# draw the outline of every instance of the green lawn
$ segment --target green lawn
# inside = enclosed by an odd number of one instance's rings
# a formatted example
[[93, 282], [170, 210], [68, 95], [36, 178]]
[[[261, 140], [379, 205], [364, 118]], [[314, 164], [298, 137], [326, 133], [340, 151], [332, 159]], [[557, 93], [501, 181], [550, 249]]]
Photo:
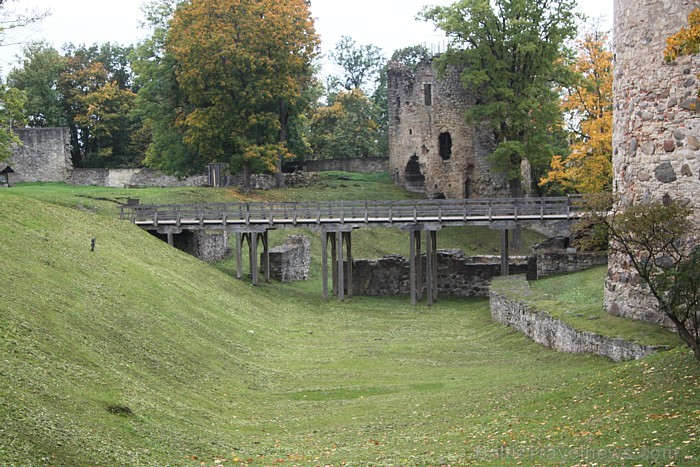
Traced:
[[[49, 199], [70, 188], [32, 185], [0, 191], [0, 278], [0, 465], [227, 465], [237, 463], [259, 465], [451, 465], [477, 464], [614, 465], [661, 464], [696, 465], [700, 459], [697, 431], [700, 424], [700, 367], [683, 348], [635, 362], [614, 364], [600, 357], [558, 354], [491, 320], [487, 300], [440, 300], [434, 307], [411, 307], [405, 297], [321, 301], [317, 278], [298, 285], [264, 284], [256, 288], [172, 248], [128, 223], [66, 207], [81, 198], [78, 190], [55, 206], [32, 198]], [[95, 188], [100, 197], [113, 198], [131, 193]], [[90, 238], [97, 238], [97, 251], [90, 252]]]

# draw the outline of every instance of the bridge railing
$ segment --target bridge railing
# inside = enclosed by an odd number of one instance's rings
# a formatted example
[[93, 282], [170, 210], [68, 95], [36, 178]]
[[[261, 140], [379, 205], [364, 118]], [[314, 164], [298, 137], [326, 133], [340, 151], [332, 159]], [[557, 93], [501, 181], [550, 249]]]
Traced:
[[345, 223], [404, 223], [489, 220], [528, 220], [578, 217], [583, 210], [583, 204], [580, 196], [563, 197], [472, 199], [373, 201], [362, 201], [243, 203], [219, 204], [128, 205], [121, 208], [121, 218], [143, 226], [174, 225], [244, 225], [259, 224], [282, 225]]

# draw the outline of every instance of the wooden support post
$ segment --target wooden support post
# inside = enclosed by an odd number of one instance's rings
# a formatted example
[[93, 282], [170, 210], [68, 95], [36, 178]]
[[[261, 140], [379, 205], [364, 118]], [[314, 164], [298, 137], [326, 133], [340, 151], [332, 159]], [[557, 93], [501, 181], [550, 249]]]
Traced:
[[259, 284], [258, 273], [258, 259], [257, 255], [258, 237], [259, 233], [250, 233], [249, 238], [251, 239], [250, 248], [250, 268], [252, 279], [252, 283], [255, 287]]
[[338, 231], [336, 234], [337, 258], [338, 295], [338, 299], [343, 302], [345, 293], [344, 266], [343, 261], [343, 247], [342, 232]]
[[328, 234], [330, 239], [331, 255], [331, 265], [332, 287], [332, 294], [337, 297], [338, 293], [338, 285], [337, 262], [337, 240], [334, 232], [329, 232]]
[[327, 249], [328, 245], [328, 233], [324, 231], [321, 236], [322, 238], [322, 271], [323, 293], [323, 299], [328, 301], [328, 253]]
[[418, 301], [421, 301], [423, 296], [423, 273], [422, 250], [421, 231], [417, 230], [415, 233], [416, 263], [416, 276], [417, 298]]
[[409, 264], [410, 268], [410, 276], [409, 280], [410, 284], [410, 289], [411, 305], [414, 306], [417, 304], [417, 295], [416, 291], [417, 287], [416, 266], [416, 236], [419, 231], [413, 230], [409, 230], [410, 256]]
[[427, 298], [427, 302], [428, 306], [432, 306], [433, 304], [433, 251], [432, 232], [429, 232], [426, 238], [426, 280]]
[[172, 232], [169, 232], [165, 235], [167, 235], [167, 241], [170, 247], [174, 246], [174, 236]]
[[268, 230], [266, 230], [261, 234], [263, 245], [263, 256], [264, 260], [263, 264], [264, 270], [264, 278], [266, 283], [269, 283], [271, 278], [270, 273], [270, 262], [269, 245], [269, 241]]
[[240, 232], [236, 232], [236, 250], [237, 272], [237, 278], [240, 279], [242, 278], [242, 254], [243, 238], [242, 240], [243, 234]]
[[508, 251], [509, 247], [509, 231], [506, 229], [501, 229], [501, 276], [509, 276], [509, 255]]
[[348, 298], [352, 298], [353, 294], [353, 268], [352, 245], [352, 231], [344, 232], [343, 234], [345, 238], [346, 248], [346, 272], [347, 294]]
[[437, 301], [438, 295], [438, 272], [437, 249], [437, 231], [433, 231], [435, 230], [429, 232], [430, 237], [432, 253], [433, 255], [432, 266], [431, 275], [432, 273], [433, 297], [433, 302]]

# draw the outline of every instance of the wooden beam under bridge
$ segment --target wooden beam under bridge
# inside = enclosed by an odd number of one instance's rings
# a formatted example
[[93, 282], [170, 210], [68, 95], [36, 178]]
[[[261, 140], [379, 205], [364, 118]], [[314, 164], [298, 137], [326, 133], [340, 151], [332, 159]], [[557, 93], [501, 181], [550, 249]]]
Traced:
[[[322, 272], [323, 294], [324, 300], [328, 300], [329, 293], [328, 282], [328, 247], [330, 244], [331, 250], [331, 262], [332, 292], [340, 301], [344, 300], [347, 292], [348, 299], [353, 297], [353, 272], [352, 235], [353, 226], [344, 226], [338, 229], [336, 225], [333, 229], [326, 229], [322, 230]], [[343, 250], [344, 245], [346, 248], [346, 254], [344, 259]]]
[[441, 229], [439, 225], [415, 225], [403, 228], [409, 231], [410, 253], [409, 263], [410, 267], [410, 286], [411, 304], [416, 305], [418, 301], [422, 300], [423, 282], [423, 267], [421, 249], [421, 232], [426, 230], [426, 251], [425, 280], [427, 300], [428, 306], [432, 306], [437, 299], [438, 291], [438, 286], [437, 273], [438, 269], [437, 258], [437, 231]]
[[259, 285], [258, 250], [259, 243], [263, 244], [263, 269], [265, 282], [270, 282], [270, 265], [268, 228], [255, 228], [257, 229], [236, 230], [236, 253], [237, 275], [238, 280], [242, 278], [243, 246], [244, 242], [247, 243], [249, 252], [249, 269], [251, 274], [252, 284], [255, 286]]

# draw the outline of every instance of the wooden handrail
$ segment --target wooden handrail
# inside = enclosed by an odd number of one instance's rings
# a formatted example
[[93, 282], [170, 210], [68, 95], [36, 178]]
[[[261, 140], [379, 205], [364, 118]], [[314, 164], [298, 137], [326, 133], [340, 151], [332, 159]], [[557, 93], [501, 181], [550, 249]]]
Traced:
[[404, 224], [430, 222], [442, 222], [465, 223], [480, 221], [570, 219], [580, 217], [584, 208], [576, 196], [562, 197], [425, 200], [313, 202], [305, 203], [259, 203], [144, 205], [121, 206], [119, 218], [144, 226], [174, 225], [180, 227], [215, 224], [219, 226], [236, 225], [267, 224], [271, 226], [346, 223], [356, 224], [399, 223]]

